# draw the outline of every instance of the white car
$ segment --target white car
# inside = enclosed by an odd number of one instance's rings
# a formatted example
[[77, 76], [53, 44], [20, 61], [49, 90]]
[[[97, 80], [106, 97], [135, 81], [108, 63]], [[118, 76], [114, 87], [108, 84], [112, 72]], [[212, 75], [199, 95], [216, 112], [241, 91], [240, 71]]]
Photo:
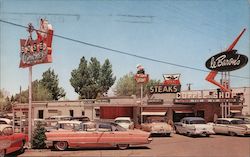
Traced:
[[6, 118], [0, 118], [0, 124], [7, 124], [11, 125], [11, 120]]
[[197, 135], [203, 136], [207, 136], [207, 137], [211, 135], [211, 134], [215, 134], [214, 130], [213, 132], [213, 126], [208, 124], [206, 124], [204, 119], [200, 117], [186, 117], [182, 119], [181, 120], [181, 121], [177, 123], [175, 123], [175, 127], [176, 133], [183, 134], [190, 136]]
[[117, 117], [114, 121], [115, 123], [120, 125], [121, 126], [126, 129], [134, 129], [134, 123], [131, 119], [130, 117]]
[[149, 132], [153, 135], [155, 134], [159, 134], [164, 135], [170, 137], [172, 132], [173, 132], [172, 126], [167, 123], [165, 117], [159, 116], [160, 117], [156, 116], [151, 116], [153, 117], [147, 117], [146, 121], [145, 122], [141, 124], [141, 130]]
[[244, 120], [235, 118], [218, 118], [215, 122], [215, 124], [213, 125], [215, 133], [220, 134], [227, 134], [232, 136], [237, 135], [250, 135], [250, 124], [247, 124]]

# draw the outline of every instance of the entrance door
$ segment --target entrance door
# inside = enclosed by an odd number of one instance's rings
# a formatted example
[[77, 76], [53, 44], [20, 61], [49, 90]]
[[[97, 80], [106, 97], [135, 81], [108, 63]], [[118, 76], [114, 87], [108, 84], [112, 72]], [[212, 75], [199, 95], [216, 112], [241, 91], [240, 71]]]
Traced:
[[180, 122], [181, 119], [185, 117], [194, 117], [194, 113], [183, 113], [173, 112], [173, 122]]
[[197, 110], [197, 117], [199, 117], [204, 118], [205, 116], [204, 110]]

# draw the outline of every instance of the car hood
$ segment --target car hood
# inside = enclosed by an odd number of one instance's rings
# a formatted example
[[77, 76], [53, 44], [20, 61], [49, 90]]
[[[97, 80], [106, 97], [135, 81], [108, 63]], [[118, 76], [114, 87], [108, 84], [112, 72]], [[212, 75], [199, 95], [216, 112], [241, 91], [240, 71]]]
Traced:
[[243, 126], [248, 128], [249, 130], [250, 128], [250, 124], [242, 124], [239, 126]]
[[[0, 138], [1, 142], [0, 147], [0, 149], [5, 149], [9, 147], [10, 147], [11, 143], [11, 141], [7, 139], [1, 139], [1, 136]], [[6, 138], [7, 138], [7, 137], [6, 136]]]

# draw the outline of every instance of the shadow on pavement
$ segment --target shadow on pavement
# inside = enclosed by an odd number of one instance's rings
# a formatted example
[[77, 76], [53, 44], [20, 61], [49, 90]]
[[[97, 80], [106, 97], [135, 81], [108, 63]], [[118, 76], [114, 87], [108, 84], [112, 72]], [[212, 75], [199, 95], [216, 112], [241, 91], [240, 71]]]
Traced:
[[[85, 147], [83, 148], [69, 148], [65, 151], [81, 151], [86, 150], [91, 151], [102, 150], [106, 151], [104, 150], [119, 150], [118, 148], [114, 147], [94, 147], [96, 148], [91, 147], [87, 148], [89, 147]], [[125, 150], [137, 150], [146, 149], [150, 149], [149, 147], [145, 146], [132, 146], [127, 149]], [[58, 151], [54, 149], [53, 149], [52, 151]], [[122, 149], [121, 151], [123, 151]]]

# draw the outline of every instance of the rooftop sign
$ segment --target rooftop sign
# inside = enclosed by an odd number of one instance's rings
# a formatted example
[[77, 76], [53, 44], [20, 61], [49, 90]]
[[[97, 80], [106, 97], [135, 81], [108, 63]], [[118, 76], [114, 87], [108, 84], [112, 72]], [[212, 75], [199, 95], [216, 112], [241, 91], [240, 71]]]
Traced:
[[182, 85], [154, 85], [156, 86], [151, 86], [150, 88], [150, 92], [151, 94], [155, 94], [159, 93], [157, 94], [168, 93], [175, 93], [180, 92], [181, 86]]
[[31, 24], [30, 27], [31, 25], [30, 31], [29, 29], [30, 34], [34, 31], [36, 31], [37, 37], [37, 39], [33, 40], [31, 34], [30, 37], [27, 39], [20, 39], [20, 48], [21, 46], [20, 55], [20, 63], [19, 67], [24, 68], [32, 66], [37, 64], [46, 63], [51, 63], [52, 61], [52, 42], [53, 32], [52, 25], [47, 22], [49, 21], [41, 19], [40, 24], [40, 28], [39, 30], [35, 30]]
[[211, 83], [219, 87], [222, 91], [226, 92], [230, 92], [230, 90], [228, 84], [222, 84], [219, 82], [215, 80], [215, 78], [219, 71], [223, 72], [236, 70], [246, 65], [248, 61], [248, 59], [246, 56], [238, 54], [236, 54], [237, 50], [233, 50], [234, 46], [236, 45], [240, 38], [246, 30], [245, 27], [243, 30], [233, 42], [227, 49], [225, 52], [222, 52], [214, 56], [207, 60], [206, 65], [207, 68], [211, 70], [207, 76], [206, 75], [206, 80]]
[[213, 56], [206, 61], [206, 67], [211, 70], [214, 70], [222, 72], [227, 71], [231, 71], [239, 69], [243, 67], [247, 64], [248, 60], [247, 56], [235, 53], [238, 51], [236, 50], [230, 50], [232, 51], [228, 51], [222, 52]]

